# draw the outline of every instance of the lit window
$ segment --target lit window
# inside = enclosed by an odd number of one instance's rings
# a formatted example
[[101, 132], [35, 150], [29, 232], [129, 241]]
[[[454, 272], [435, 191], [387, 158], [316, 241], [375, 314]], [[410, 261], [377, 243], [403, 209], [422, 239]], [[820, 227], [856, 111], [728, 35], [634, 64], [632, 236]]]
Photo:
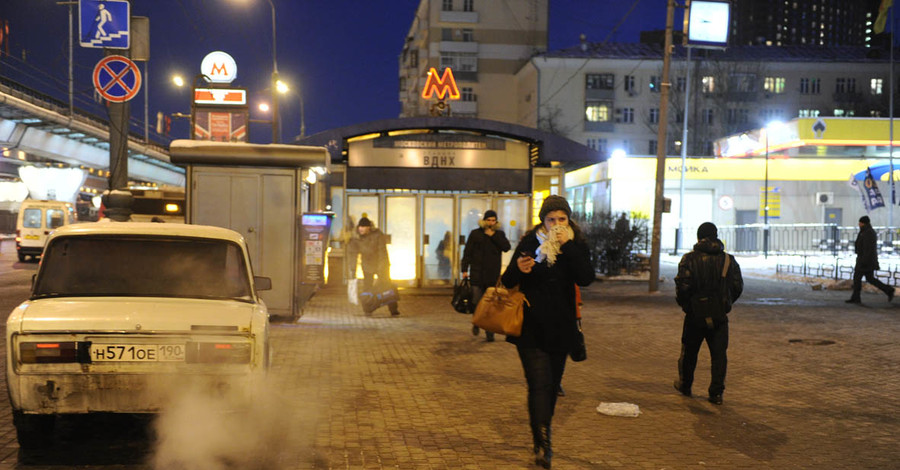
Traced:
[[612, 103], [608, 101], [587, 101], [585, 107], [585, 117], [588, 122], [609, 122], [611, 119], [611, 113]]
[[701, 79], [702, 85], [702, 93], [715, 93], [715, 82], [714, 77], [710, 76], [706, 76]]
[[877, 95], [881, 95], [883, 91], [882, 86], [883, 88], [883, 79], [879, 78], [873, 78], [870, 82], [871, 93]]
[[770, 93], [774, 93], [778, 94], [784, 92], [785, 84], [785, 78], [781, 77], [766, 77], [764, 80], [764, 90]]

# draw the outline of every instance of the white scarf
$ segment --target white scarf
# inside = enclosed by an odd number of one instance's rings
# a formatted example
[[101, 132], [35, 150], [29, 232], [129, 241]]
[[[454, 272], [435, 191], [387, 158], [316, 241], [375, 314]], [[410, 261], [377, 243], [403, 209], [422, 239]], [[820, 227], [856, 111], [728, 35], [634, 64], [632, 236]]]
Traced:
[[543, 226], [535, 233], [540, 245], [536, 251], [536, 257], [535, 261], [539, 263], [547, 260], [548, 266], [552, 266], [555, 262], [557, 256], [560, 252], [560, 244], [556, 234], [563, 231], [567, 231], [569, 240], [574, 239], [574, 232], [570, 226], [555, 225], [549, 232]]

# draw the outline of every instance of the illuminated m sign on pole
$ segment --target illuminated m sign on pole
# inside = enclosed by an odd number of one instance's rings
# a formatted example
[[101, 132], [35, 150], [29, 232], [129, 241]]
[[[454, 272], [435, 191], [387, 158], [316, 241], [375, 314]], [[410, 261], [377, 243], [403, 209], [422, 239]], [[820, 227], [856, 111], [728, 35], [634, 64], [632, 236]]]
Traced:
[[445, 68], [442, 76], [439, 78], [436, 70], [433, 66], [427, 74], [427, 79], [421, 95], [425, 99], [430, 99], [435, 93], [440, 101], [446, 98], [456, 100], [460, 98], [460, 93], [450, 68]]

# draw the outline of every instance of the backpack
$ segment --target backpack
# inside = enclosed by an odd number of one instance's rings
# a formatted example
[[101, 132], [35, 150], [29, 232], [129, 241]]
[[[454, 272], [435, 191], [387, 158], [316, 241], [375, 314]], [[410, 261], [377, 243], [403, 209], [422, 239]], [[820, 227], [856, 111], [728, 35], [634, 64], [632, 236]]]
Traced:
[[692, 295], [691, 300], [691, 310], [695, 320], [701, 321], [706, 328], [713, 329], [716, 323], [721, 324], [726, 318], [727, 313], [730, 311], [731, 301], [727, 286], [727, 272], [730, 265], [730, 255], [725, 253], [725, 260], [721, 275], [716, 282], [709, 286], [705, 286]]

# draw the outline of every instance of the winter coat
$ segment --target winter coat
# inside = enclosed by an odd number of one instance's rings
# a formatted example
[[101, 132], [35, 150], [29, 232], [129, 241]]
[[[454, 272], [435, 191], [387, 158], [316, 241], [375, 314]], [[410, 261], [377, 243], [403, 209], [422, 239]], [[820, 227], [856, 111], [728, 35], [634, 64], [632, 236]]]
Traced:
[[387, 248], [387, 236], [376, 228], [372, 228], [368, 234], [364, 235], [356, 235], [350, 241], [348, 247], [348, 257], [350, 272], [356, 273], [357, 256], [361, 258], [362, 269], [364, 273], [388, 273], [390, 265]]
[[561, 246], [561, 251], [553, 265], [549, 266], [546, 260], [534, 265], [530, 273], [522, 273], [519, 269], [516, 260], [523, 254], [534, 258], [540, 244], [533, 230], [526, 234], [516, 248], [514, 257], [507, 267], [502, 277], [502, 284], [509, 288], [516, 286], [524, 293], [529, 303], [524, 306], [524, 320], [521, 336], [515, 337], [507, 336], [506, 340], [521, 347], [538, 348], [547, 352], [567, 352], [572, 349], [576, 327], [576, 298], [575, 285], [587, 286], [594, 280], [595, 276], [586, 244], [570, 240]]
[[511, 246], [504, 232], [496, 229], [494, 234], [489, 237], [481, 227], [470, 232], [465, 245], [461, 266], [461, 272], [469, 272], [471, 284], [479, 286], [494, 286], [500, 276], [502, 253], [508, 251]]
[[743, 282], [740, 268], [733, 256], [724, 252], [724, 246], [720, 240], [712, 238], [704, 238], [694, 245], [693, 250], [682, 257], [678, 267], [678, 273], [675, 278], [676, 292], [676, 302], [688, 316], [692, 314], [691, 297], [703, 288], [718, 285], [721, 281], [721, 275], [725, 261], [725, 256], [731, 257], [726, 275], [725, 284], [729, 297], [726, 303], [726, 313], [731, 310], [731, 304], [739, 298], [743, 289]]
[[873, 228], [870, 224], [864, 224], [861, 228], [855, 242], [855, 251], [857, 255], [855, 267], [855, 270], [862, 272], [870, 272], [880, 268], [877, 257], [877, 235]]

